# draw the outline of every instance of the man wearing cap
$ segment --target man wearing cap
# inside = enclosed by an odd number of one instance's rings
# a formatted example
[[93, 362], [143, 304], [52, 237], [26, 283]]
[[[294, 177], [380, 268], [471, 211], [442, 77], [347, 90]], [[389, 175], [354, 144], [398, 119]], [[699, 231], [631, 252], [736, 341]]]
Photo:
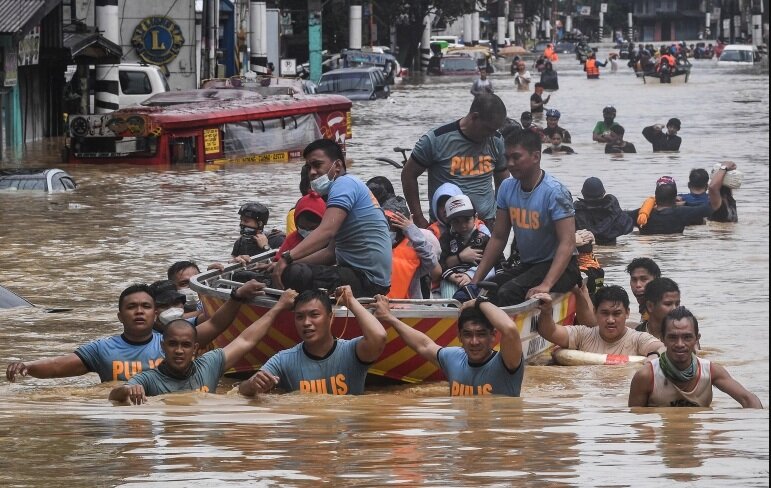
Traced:
[[568, 189], [552, 176], [541, 169], [541, 140], [535, 133], [523, 132], [506, 138], [506, 154], [508, 167], [512, 176], [502, 184], [497, 197], [497, 223], [472, 282], [476, 285], [497, 262], [507, 243], [512, 228], [520, 256], [520, 265], [496, 275], [494, 279], [499, 285], [494, 301], [500, 306], [514, 305], [523, 302], [536, 293], [567, 292], [582, 280], [576, 257], [575, 214], [572, 197]]
[[560, 111], [556, 109], [548, 109], [545, 114], [546, 116], [546, 128], [543, 128], [544, 142], [548, 142], [555, 133], [560, 133], [562, 136], [562, 143], [568, 144], [572, 143], [570, 132], [558, 125], [561, 115]]
[[[161, 344], [162, 335], [153, 330], [156, 313], [155, 303], [149, 286], [145, 284], [134, 284], [123, 290], [119, 298], [117, 316], [123, 326], [122, 334], [99, 339], [78, 347], [74, 352], [57, 357], [41, 359], [29, 362], [15, 361], [9, 364], [6, 371], [6, 376], [9, 381], [14, 382], [17, 376], [32, 376], [36, 378], [58, 378], [83, 375], [89, 372], [97, 372], [102, 382], [113, 381], [126, 381], [134, 375], [146, 370], [155, 368], [165, 359]], [[198, 342], [205, 346], [226, 329], [239, 309], [241, 304], [263, 293], [264, 284], [252, 280], [231, 292], [231, 297], [214, 315], [211, 319], [197, 327]], [[218, 320], [224, 316], [230, 316], [231, 320]]]
[[646, 127], [643, 129], [642, 133], [646, 140], [652, 143], [653, 152], [672, 151], [679, 151], [682, 140], [677, 134], [681, 127], [681, 121], [677, 118], [670, 118], [666, 125], [667, 132], [663, 133], [663, 126], [659, 124]]
[[596, 142], [605, 143], [611, 142], [614, 138], [610, 131], [613, 126], [618, 124], [615, 123], [616, 111], [615, 107], [611, 106], [606, 106], [603, 110], [603, 120], [596, 123], [592, 133], [592, 140]]
[[634, 224], [630, 216], [622, 210], [618, 201], [614, 195], [606, 193], [602, 181], [596, 177], [591, 177], [586, 179], [581, 190], [582, 196], [574, 202], [576, 223], [576, 229], [585, 229], [591, 231], [597, 244], [602, 245], [615, 245], [617, 237], [630, 233], [634, 228]]
[[[391, 288], [387, 296], [391, 298], [402, 299], [410, 298], [417, 299], [423, 298], [421, 283], [421, 277], [430, 276], [432, 281], [438, 279], [441, 275], [441, 268], [436, 254], [432, 245], [427, 241], [427, 236], [434, 237], [432, 232], [420, 229], [412, 222], [406, 200], [398, 196], [394, 196], [384, 202], [382, 207], [389, 222], [389, 230], [393, 252], [393, 259], [391, 279]], [[436, 247], [440, 247], [437, 240]]]
[[722, 201], [720, 191], [725, 173], [736, 167], [735, 163], [727, 162], [721, 167], [726, 169], [717, 172], [708, 186], [708, 192], [709, 200], [708, 204], [693, 206], [677, 205], [677, 187], [675, 181], [672, 177], [666, 176], [659, 178], [656, 184], [655, 195], [655, 205], [652, 209], [643, 207], [631, 212], [631, 217], [637, 224], [642, 235], [671, 234], [682, 233], [687, 225], [700, 218], [710, 217], [714, 211], [721, 207]]
[[[459, 120], [430, 131], [420, 138], [401, 173], [403, 190], [415, 223], [418, 227], [425, 228], [430, 224], [423, 214], [418, 185], [418, 177], [428, 170], [428, 200], [431, 201], [436, 190], [444, 183], [450, 182], [455, 184], [471, 199], [481, 218], [492, 225], [495, 217], [495, 191], [503, 180], [509, 176], [504, 156], [503, 137], [497, 132], [506, 122], [506, 107], [502, 100], [495, 94], [482, 94], [474, 99], [468, 114]], [[433, 220], [437, 217], [431, 213], [429, 217]]]

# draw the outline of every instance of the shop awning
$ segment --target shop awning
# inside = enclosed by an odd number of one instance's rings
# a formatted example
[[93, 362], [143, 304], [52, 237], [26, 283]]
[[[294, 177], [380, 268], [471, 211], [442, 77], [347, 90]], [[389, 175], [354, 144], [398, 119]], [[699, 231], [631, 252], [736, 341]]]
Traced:
[[56, 7], [61, 4], [61, 0], [0, 0], [0, 35], [12, 35], [18, 39], [20, 39], [41, 22], [44, 17]]
[[105, 38], [100, 33], [93, 31], [86, 32], [65, 32], [63, 39], [63, 47], [69, 51], [72, 63], [80, 65], [85, 64], [93, 65], [98, 64], [120, 64], [122, 56], [122, 50], [120, 46]]

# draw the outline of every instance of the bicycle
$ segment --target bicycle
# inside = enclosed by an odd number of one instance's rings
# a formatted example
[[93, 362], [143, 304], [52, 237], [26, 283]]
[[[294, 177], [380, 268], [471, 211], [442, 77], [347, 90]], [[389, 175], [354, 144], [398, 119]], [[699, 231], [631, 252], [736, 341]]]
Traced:
[[376, 157], [375, 160], [381, 162], [389, 164], [399, 169], [403, 169], [406, 164], [408, 160], [407, 152], [411, 152], [412, 149], [399, 147], [394, 147], [393, 150], [394, 152], [401, 153], [403, 158], [403, 162], [398, 162], [392, 159], [385, 157]]

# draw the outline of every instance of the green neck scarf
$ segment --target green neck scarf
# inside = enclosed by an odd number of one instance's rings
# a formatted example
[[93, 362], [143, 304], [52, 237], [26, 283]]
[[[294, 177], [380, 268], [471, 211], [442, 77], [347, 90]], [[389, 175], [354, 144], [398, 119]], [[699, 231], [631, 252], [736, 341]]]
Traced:
[[685, 370], [680, 370], [670, 362], [670, 361], [665, 351], [659, 358], [659, 364], [665, 376], [672, 381], [682, 383], [688, 382], [694, 378], [698, 370], [697, 358], [695, 354], [692, 354], [692, 358], [691, 365]]

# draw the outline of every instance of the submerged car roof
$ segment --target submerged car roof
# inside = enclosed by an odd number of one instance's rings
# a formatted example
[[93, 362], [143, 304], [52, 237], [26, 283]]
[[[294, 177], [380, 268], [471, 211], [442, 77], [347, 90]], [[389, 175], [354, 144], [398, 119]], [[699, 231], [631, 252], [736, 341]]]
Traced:
[[347, 73], [368, 73], [374, 71], [378, 72], [382, 72], [382, 69], [377, 67], [372, 66], [370, 67], [364, 67], [344, 68], [340, 68], [333, 70], [327, 72], [322, 75], [322, 77], [330, 74]]

